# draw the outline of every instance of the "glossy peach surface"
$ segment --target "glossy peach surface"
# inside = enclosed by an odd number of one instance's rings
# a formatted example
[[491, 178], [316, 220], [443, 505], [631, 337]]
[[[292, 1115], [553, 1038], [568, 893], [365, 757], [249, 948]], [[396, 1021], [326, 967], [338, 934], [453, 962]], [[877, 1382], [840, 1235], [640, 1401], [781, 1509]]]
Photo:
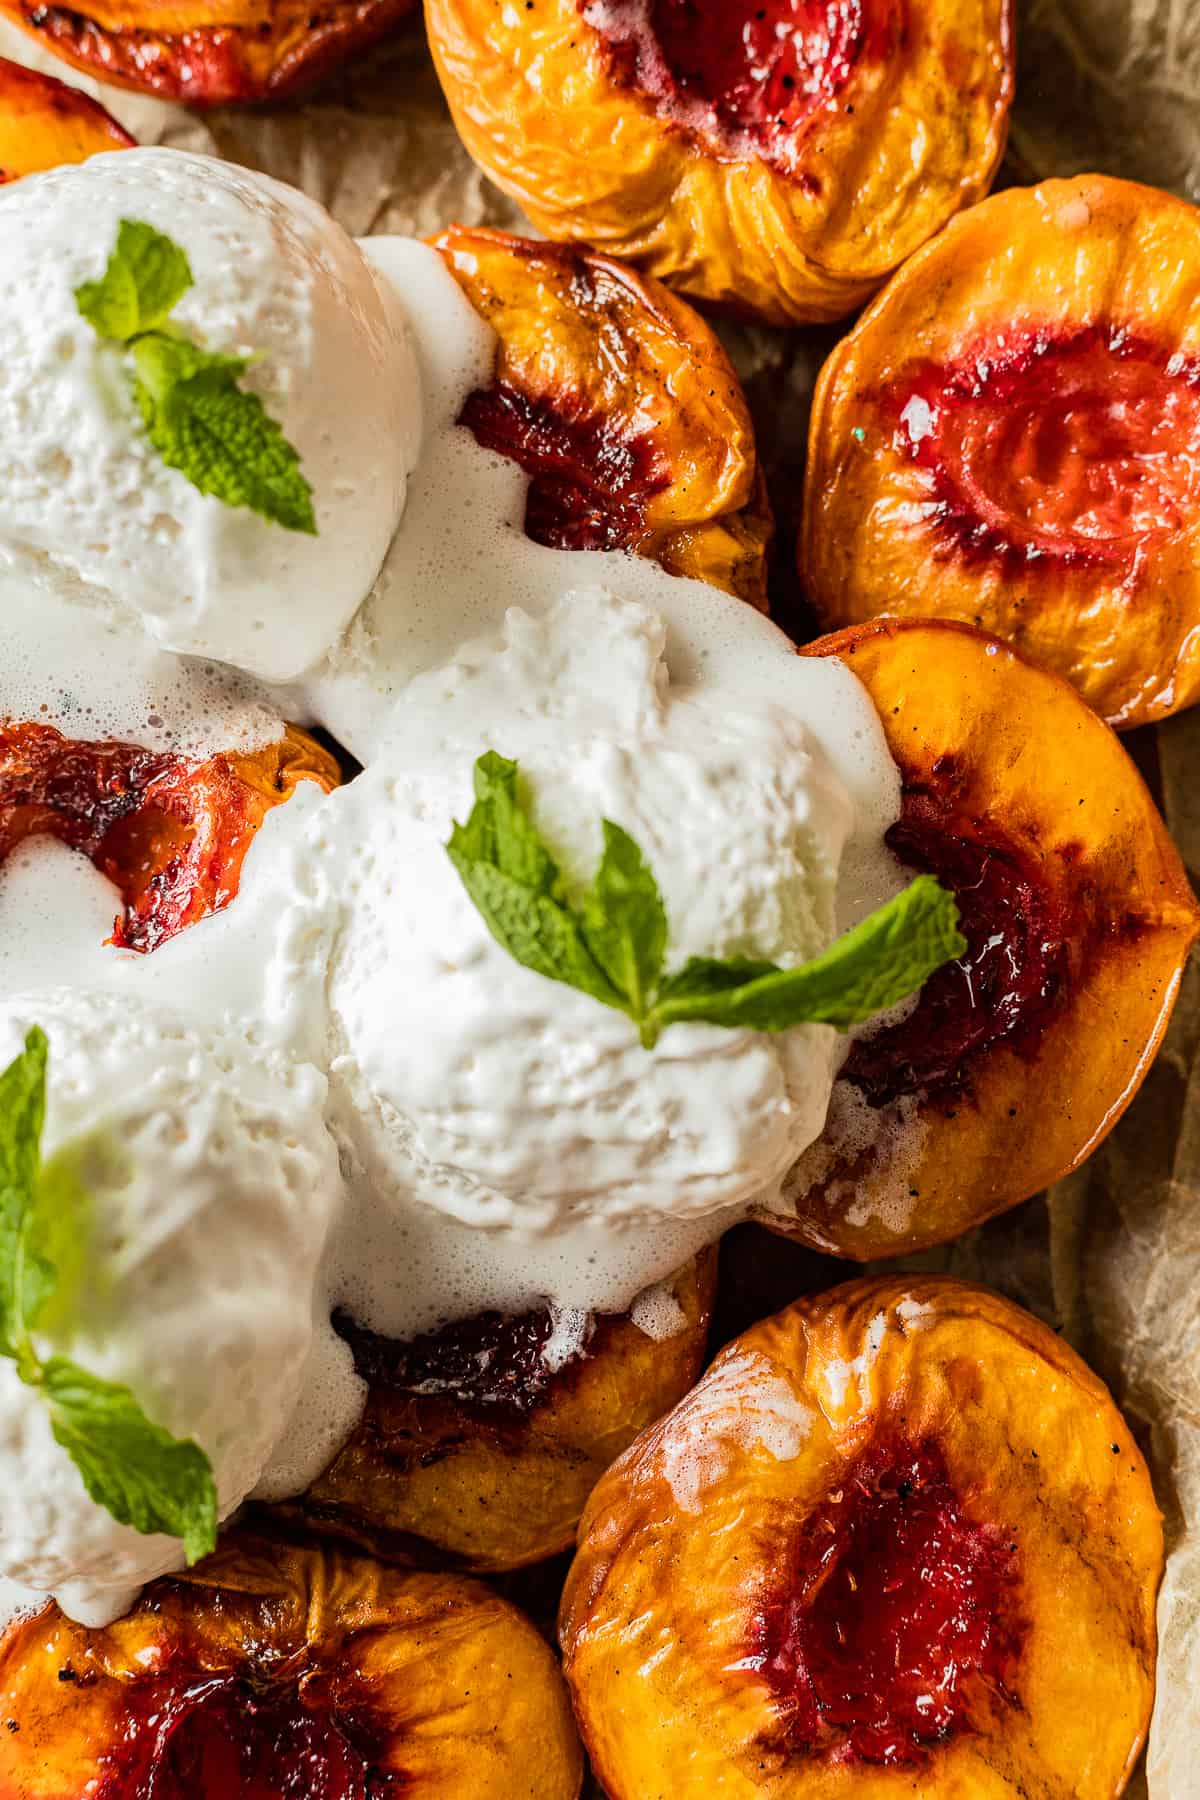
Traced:
[[71, 740], [45, 724], [9, 722], [0, 726], [0, 861], [29, 836], [48, 834], [85, 853], [120, 892], [126, 907], [114, 926], [115, 943], [150, 951], [182, 928], [226, 906], [236, 893], [244, 856], [267, 811], [290, 797], [299, 781], [314, 780], [327, 791], [341, 780], [335, 759], [305, 732], [288, 725], [277, 741], [245, 754], [216, 754], [199, 761], [122, 742]]
[[833, 319], [852, 311], [958, 210], [985, 193], [1003, 149], [1013, 82], [1009, 0], [774, 0], [766, 8], [729, 0], [538, 0], [534, 6], [499, 6], [491, 0], [426, 0], [427, 27], [438, 70], [461, 136], [476, 159], [550, 238], [581, 240], [631, 260], [691, 295], [780, 324]]
[[1165, 1029], [1200, 917], [1185, 871], [1141, 778], [1119, 741], [1064, 682], [976, 631], [946, 622], [881, 621], [822, 638], [803, 653], [842, 656], [874, 700], [903, 782], [903, 811], [888, 839], [909, 868], [935, 872], [957, 895], [969, 947], [966, 958], [933, 976], [911, 1014], [854, 1047], [836, 1088], [825, 1135], [805, 1156], [788, 1184], [795, 1219], [764, 1214], [764, 1222], [839, 1255], [865, 1260], [943, 1242], [1044, 1187], [1077, 1165], [1112, 1127], [1144, 1077]]
[[[310, 1522], [402, 1557], [444, 1558], [453, 1565], [481, 1571], [509, 1570], [535, 1562], [570, 1546], [586, 1498], [598, 1476], [646, 1425], [669, 1409], [697, 1378], [703, 1357], [716, 1272], [715, 1252], [709, 1252], [681, 1272], [673, 1291], [686, 1321], [683, 1330], [657, 1343], [624, 1316], [601, 1317], [585, 1353], [545, 1381], [530, 1400], [520, 1384], [530, 1371], [515, 1361], [516, 1399], [467, 1397], [453, 1391], [416, 1393], [373, 1379], [365, 1418], [345, 1448], [305, 1498], [304, 1511]], [[498, 1347], [494, 1332], [486, 1347]]]
[[807, 594], [829, 626], [854, 623], [878, 614], [952, 618], [983, 626], [1073, 683], [1095, 709], [1119, 727], [1146, 723], [1194, 702], [1200, 691], [1200, 211], [1164, 193], [1106, 177], [1083, 176], [1000, 193], [963, 216], [903, 269], [824, 365], [812, 414], [800, 567]]
[[69, 85], [0, 57], [0, 182], [65, 164], [80, 162], [95, 153], [130, 147], [134, 141], [96, 101]]
[[707, 581], [766, 609], [766, 557], [773, 531], [750, 418], [737, 378], [715, 334], [693, 309], [652, 280], [605, 257], [485, 230], [454, 226], [433, 240], [472, 303], [498, 334], [498, 359], [492, 387], [470, 395], [462, 417], [482, 442], [518, 460], [532, 478], [525, 528], [537, 541], [559, 548], [627, 548], [652, 558], [673, 573]]
[[946, 1800], [1017, 1800], [1018, 1795], [1110, 1800], [1121, 1793], [1144, 1738], [1153, 1698], [1156, 1594], [1163, 1564], [1161, 1523], [1144, 1462], [1105, 1387], [1052, 1331], [1011, 1303], [967, 1283], [917, 1276], [861, 1280], [800, 1302], [735, 1339], [677, 1410], [642, 1436], [597, 1485], [583, 1520], [560, 1619], [565, 1665], [586, 1744], [609, 1800], [685, 1800], [718, 1792], [726, 1800], [887, 1800], [904, 1793]]
[[0, 11], [30, 33], [44, 47], [80, 69], [104, 81], [150, 93], [162, 99], [201, 105], [280, 98], [308, 85], [353, 54], [379, 40], [412, 11], [416, 0], [321, 0], [306, 6], [294, 0], [94, 0], [79, 9], [38, 4], [33, 0], [0, 0]]
[[366, 1559], [254, 1538], [232, 1540], [189, 1576], [155, 1582], [129, 1615], [104, 1631], [78, 1628], [51, 1607], [9, 1627], [0, 1645], [0, 1795], [5, 1800], [317, 1800], [518, 1800], [575, 1800], [581, 1785], [581, 1756], [561, 1676], [547, 1644], [521, 1615], [487, 1588], [458, 1576], [389, 1571]]

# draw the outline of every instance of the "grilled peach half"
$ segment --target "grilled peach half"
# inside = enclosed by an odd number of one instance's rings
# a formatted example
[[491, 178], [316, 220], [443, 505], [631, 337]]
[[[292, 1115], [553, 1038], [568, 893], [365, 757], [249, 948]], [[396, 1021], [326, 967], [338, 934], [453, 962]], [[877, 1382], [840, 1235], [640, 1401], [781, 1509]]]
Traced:
[[1049, 1328], [999, 1296], [956, 1281], [922, 1277], [861, 1280], [800, 1302], [735, 1339], [680, 1407], [641, 1437], [599, 1482], [589, 1502], [563, 1600], [561, 1630], [566, 1669], [585, 1742], [609, 1800], [755, 1800], [886, 1800], [901, 1794], [993, 1800], [1114, 1800], [1123, 1790], [1146, 1733], [1154, 1695], [1155, 1603], [1163, 1562], [1162, 1526], [1145, 1464], [1106, 1388]]
[[430, 1800], [577, 1799], [581, 1781], [581, 1756], [562, 1679], [551, 1652], [533, 1626], [493, 1592], [462, 1577], [388, 1570], [366, 1559], [252, 1538], [232, 1541], [189, 1575], [155, 1582], [128, 1616], [104, 1630], [73, 1625], [52, 1606], [10, 1625], [0, 1644], [0, 1800], [241, 1800], [304, 1794], [314, 1800], [388, 1800], [417, 1793]]
[[628, 1315], [600, 1315], [571, 1346], [551, 1346], [552, 1320], [544, 1311], [509, 1320], [492, 1313], [403, 1345], [375, 1337], [339, 1314], [337, 1321], [370, 1385], [365, 1418], [342, 1452], [305, 1498], [302, 1515], [313, 1525], [368, 1545], [384, 1556], [437, 1561], [480, 1571], [510, 1570], [537, 1562], [571, 1545], [587, 1494], [606, 1466], [649, 1423], [671, 1408], [697, 1377], [703, 1356], [715, 1279], [715, 1251], [690, 1263], [656, 1299], [669, 1335], [649, 1335]]
[[485, 230], [454, 226], [433, 241], [471, 302], [498, 335], [497, 361], [492, 385], [469, 395], [461, 418], [482, 444], [516, 460], [531, 478], [525, 523], [528, 534], [540, 543], [563, 549], [628, 549], [656, 560], [671, 573], [698, 578], [766, 608], [766, 558], [773, 530], [749, 414], [736, 374], [714, 333], [695, 311], [654, 281], [607, 257]]
[[21, 26], [47, 50], [102, 81], [194, 105], [278, 99], [310, 85], [356, 53], [381, 39], [412, 11], [416, 0], [319, 0], [302, 6], [295, 0], [86, 0], [78, 9], [41, 4], [39, 0], [0, 0], [0, 12]]
[[97, 101], [65, 83], [0, 57], [0, 183], [60, 165], [81, 162], [96, 153], [131, 147], [134, 141]]
[[1075, 1167], [1110, 1129], [1137, 1089], [1162, 1038], [1200, 918], [1185, 872], [1144, 784], [1117, 737], [1064, 681], [968, 627], [943, 622], [881, 621], [822, 638], [804, 653], [841, 657], [869, 690], [902, 778], [902, 812], [887, 841], [906, 868], [934, 873], [956, 894], [968, 947], [965, 957], [935, 974], [907, 1014], [857, 1038], [836, 1084], [824, 1135], [804, 1156], [785, 1184], [794, 1215], [764, 1214], [762, 1221], [839, 1255], [866, 1260], [943, 1242], [1032, 1194]]
[[824, 365], [813, 409], [800, 561], [805, 589], [827, 626], [844, 626], [878, 615], [955, 618], [983, 627], [1071, 681], [1094, 708], [1119, 728], [1152, 721], [1200, 699], [1200, 211], [1169, 195], [1117, 179], [1085, 176], [1001, 193], [966, 213], [907, 265]]
[[148, 952], [188, 925], [226, 906], [236, 893], [244, 857], [267, 811], [289, 798], [301, 781], [314, 781], [327, 791], [341, 779], [335, 759], [305, 732], [289, 724], [275, 741], [246, 753], [218, 753], [198, 759], [115, 740], [73, 740], [44, 724], [11, 721], [0, 724], [0, 861], [28, 837], [47, 834], [84, 853], [119, 890], [125, 909], [114, 925], [115, 944]]
[[694, 297], [782, 325], [834, 319], [851, 312], [959, 209], [986, 192], [1004, 147], [1014, 77], [1010, 0], [537, 0], [537, 5], [501, 6], [490, 0], [426, 0], [426, 20], [435, 62], [459, 132], [476, 160], [550, 238], [582, 241], [635, 262]]

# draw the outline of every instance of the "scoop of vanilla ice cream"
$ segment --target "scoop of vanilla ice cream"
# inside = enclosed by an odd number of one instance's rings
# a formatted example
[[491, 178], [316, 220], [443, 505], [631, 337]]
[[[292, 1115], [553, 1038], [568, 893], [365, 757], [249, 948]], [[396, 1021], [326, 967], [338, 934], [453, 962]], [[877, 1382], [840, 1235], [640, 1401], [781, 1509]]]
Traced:
[[[150, 1418], [180, 1438], [193, 1437], [211, 1458], [223, 1517], [263, 1479], [305, 1383], [312, 1380], [314, 1339], [329, 1326], [317, 1305], [325, 1242], [342, 1197], [337, 1157], [321, 1118], [326, 1082], [311, 1066], [288, 1063], [242, 1039], [204, 1032], [122, 998], [64, 990], [0, 1006], [0, 1065], [7, 1066], [35, 1022], [48, 1034], [49, 1054], [44, 1154], [95, 1132], [119, 1154], [91, 1159], [96, 1169], [87, 1280], [72, 1328], [38, 1344], [42, 1354], [65, 1354], [101, 1377], [129, 1385]], [[171, 1537], [138, 1535], [90, 1500], [75, 1465], [53, 1437], [46, 1407], [8, 1360], [0, 1360], [0, 1574], [33, 1590], [54, 1593], [67, 1613], [89, 1624], [119, 1616], [144, 1581], [182, 1565], [182, 1546]]]
[[334, 1041], [332, 1088], [337, 1130], [378, 1196], [416, 1196], [467, 1224], [544, 1229], [583, 1215], [619, 1220], [708, 1214], [768, 1189], [821, 1129], [839, 1052], [836, 1032], [810, 1025], [776, 1036], [699, 1024], [672, 1025], [649, 1052], [626, 1016], [518, 964], [491, 936], [444, 850], [453, 822], [471, 811], [473, 761], [487, 748], [519, 761], [541, 831], [569, 879], [583, 886], [601, 858], [603, 818], [620, 823], [642, 848], [660, 884], [669, 923], [668, 971], [692, 955], [768, 957], [786, 965], [818, 953], [833, 939], [839, 863], [852, 820], [851, 802], [799, 718], [768, 702], [755, 705], [711, 683], [696, 689], [670, 687], [663, 661], [664, 628], [657, 614], [601, 590], [568, 594], [538, 620], [514, 610], [500, 641], [480, 642], [406, 689], [393, 730], [372, 765], [322, 815], [345, 909], [328, 982]]
[[[172, 150], [142, 149], [103, 155], [0, 189], [0, 310], [6, 355], [0, 361], [0, 548], [72, 592], [83, 582], [110, 604], [133, 612], [167, 649], [210, 656], [269, 680], [288, 681], [318, 661], [365, 598], [397, 526], [420, 439], [420, 377], [400, 310], [353, 242], [316, 203], [289, 187], [225, 162]], [[165, 233], [186, 252], [195, 283], [170, 316], [206, 349], [257, 357], [241, 381], [256, 392], [297, 451], [313, 493], [319, 535], [296, 532], [202, 494], [158, 455], [143, 430], [123, 349], [101, 339], [77, 310], [76, 286], [101, 276], [123, 219], [142, 221]]]

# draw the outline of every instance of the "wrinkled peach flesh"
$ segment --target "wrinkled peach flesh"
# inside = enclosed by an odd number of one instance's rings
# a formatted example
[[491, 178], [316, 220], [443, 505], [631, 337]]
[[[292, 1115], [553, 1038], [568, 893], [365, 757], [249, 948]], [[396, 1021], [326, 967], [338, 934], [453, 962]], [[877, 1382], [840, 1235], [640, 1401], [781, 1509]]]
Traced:
[[226, 906], [236, 893], [243, 860], [261, 817], [262, 800], [238, 778], [225, 758], [216, 755], [201, 762], [119, 741], [73, 741], [49, 726], [25, 723], [0, 726], [0, 862], [25, 838], [46, 833], [84, 854], [117, 886], [125, 903], [124, 915], [115, 921], [113, 943], [143, 952], [151, 951], [185, 926]]
[[936, 1443], [883, 1439], [858, 1456], [799, 1530], [787, 1554], [787, 1588], [772, 1594], [758, 1615], [750, 1665], [763, 1675], [780, 1703], [790, 1750], [836, 1762], [913, 1767], [925, 1763], [938, 1746], [979, 1728], [981, 1706], [1011, 1703], [1024, 1628], [1020, 1615], [1017, 1545], [995, 1525], [968, 1517]]
[[[552, 1368], [543, 1354], [555, 1328], [549, 1310], [542, 1309], [515, 1316], [486, 1312], [406, 1341], [391, 1340], [359, 1325], [342, 1309], [334, 1314], [334, 1327], [351, 1348], [357, 1373], [374, 1386], [402, 1394], [441, 1394], [469, 1405], [526, 1416], [537, 1407], [554, 1376], [568, 1365], [560, 1360]], [[583, 1337], [578, 1351], [568, 1362], [584, 1352]]]
[[734, 154], [762, 156], [785, 172], [792, 172], [794, 141], [814, 112], [838, 99], [865, 58], [881, 58], [894, 49], [895, 0], [736, 0], [581, 0], [582, 15], [607, 45], [610, 79], [649, 98], [659, 115], [719, 140]]
[[1051, 886], [1038, 862], [993, 822], [956, 818], [953, 799], [956, 759], [945, 755], [935, 761], [929, 785], [905, 785], [900, 821], [886, 834], [889, 845], [907, 868], [934, 874], [955, 895], [968, 948], [962, 958], [943, 967], [924, 985], [914, 1009], [900, 1020], [856, 1041], [842, 1073], [876, 1107], [912, 1093], [947, 1100], [969, 1088], [973, 1063], [1001, 1043], [1032, 1057], [1050, 1020], [1069, 1002], [1084, 934], [1077, 904]]
[[621, 549], [634, 547], [646, 530], [645, 510], [650, 499], [670, 485], [671, 473], [650, 432], [633, 433], [566, 394], [551, 399], [530, 394], [500, 379], [490, 389], [474, 391], [467, 399], [459, 419], [483, 446], [514, 460], [531, 477], [524, 524], [527, 535], [540, 545], [567, 550]]
[[925, 473], [933, 531], [945, 548], [969, 561], [994, 561], [1013, 573], [1035, 567], [1090, 567], [1133, 574], [1143, 552], [1180, 532], [1200, 508], [1200, 364], [1113, 326], [1093, 325], [1067, 335], [1044, 332], [1005, 332], [951, 366], [930, 363], [905, 371], [886, 396], [896, 449]]

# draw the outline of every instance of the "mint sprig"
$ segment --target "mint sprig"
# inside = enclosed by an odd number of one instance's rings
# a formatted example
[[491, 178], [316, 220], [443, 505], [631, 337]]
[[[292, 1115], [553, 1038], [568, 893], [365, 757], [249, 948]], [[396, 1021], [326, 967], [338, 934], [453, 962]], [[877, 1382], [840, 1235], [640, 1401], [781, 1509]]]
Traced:
[[466, 824], [455, 823], [446, 847], [459, 876], [495, 940], [520, 964], [629, 1015], [649, 1049], [670, 1024], [690, 1021], [777, 1034], [804, 1023], [828, 1023], [844, 1031], [901, 1002], [939, 968], [965, 952], [955, 899], [932, 876], [922, 875], [814, 959], [791, 969], [757, 959], [693, 957], [672, 975], [663, 972], [669, 927], [658, 883], [637, 844], [619, 825], [603, 820], [604, 847], [597, 874], [576, 904], [569, 896], [562, 874], [520, 797], [518, 765], [490, 750], [474, 766], [475, 803]]
[[120, 1522], [142, 1533], [163, 1533], [182, 1539], [189, 1564], [215, 1548], [218, 1502], [210, 1460], [194, 1441], [177, 1439], [147, 1416], [129, 1387], [104, 1380], [64, 1356], [41, 1357], [32, 1333], [67, 1321], [86, 1274], [84, 1253], [91, 1200], [83, 1181], [87, 1157], [74, 1145], [43, 1162], [40, 1145], [44, 1122], [48, 1047], [45, 1035], [36, 1025], [27, 1034], [23, 1050], [0, 1075], [0, 1354], [14, 1360], [20, 1380], [39, 1391], [48, 1408], [53, 1436], [74, 1461], [90, 1497]]
[[142, 221], [124, 219], [103, 275], [74, 289], [78, 310], [102, 338], [122, 346], [130, 356], [135, 396], [146, 433], [165, 463], [183, 474], [194, 487], [232, 507], [246, 507], [289, 530], [317, 534], [311, 487], [301, 471], [299, 455], [255, 394], [239, 384], [252, 358], [207, 350], [187, 336], [168, 315], [195, 283], [186, 253], [168, 237]]

